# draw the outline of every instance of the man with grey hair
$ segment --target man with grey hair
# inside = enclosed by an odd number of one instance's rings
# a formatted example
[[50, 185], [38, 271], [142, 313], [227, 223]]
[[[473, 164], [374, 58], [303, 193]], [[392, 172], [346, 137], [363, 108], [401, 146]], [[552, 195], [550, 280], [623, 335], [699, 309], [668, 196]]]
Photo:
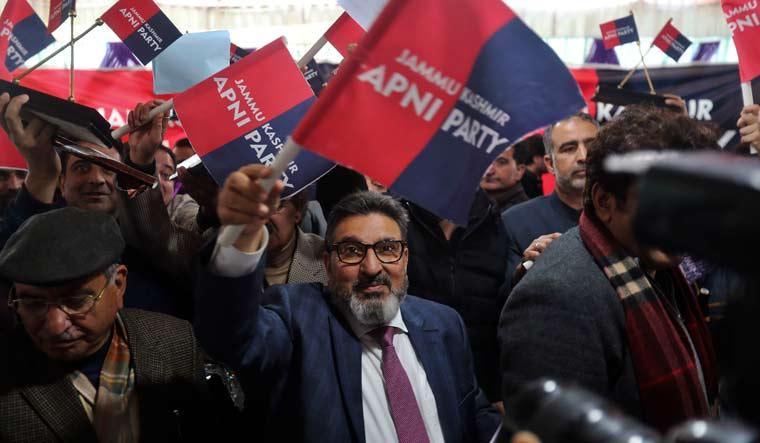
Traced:
[[567, 230], [577, 225], [583, 204], [583, 194], [586, 177], [585, 172], [587, 145], [598, 134], [599, 124], [587, 113], [579, 113], [547, 127], [544, 133], [545, 156], [544, 161], [549, 172], [555, 176], [555, 190], [551, 195], [533, 199], [510, 208], [502, 214], [502, 220], [506, 228], [510, 251], [508, 256], [507, 281], [503, 290], [509, 291], [515, 282], [519, 279], [551, 242]]
[[217, 246], [199, 280], [195, 330], [204, 347], [214, 356], [240, 369], [250, 402], [248, 406], [263, 440], [318, 442], [487, 442], [498, 428], [499, 416], [487, 401], [476, 380], [466, 331], [459, 315], [448, 307], [407, 294], [407, 236], [408, 216], [403, 206], [389, 196], [368, 192], [350, 194], [332, 208], [328, 221], [324, 259], [328, 284], [275, 285], [263, 292], [264, 254], [270, 236], [264, 226], [274, 212], [283, 184], [279, 181], [269, 193], [261, 189], [260, 180], [269, 176], [272, 170], [262, 165], [247, 165], [229, 176], [219, 196], [218, 213], [223, 224], [245, 225], [242, 234], [232, 246]]

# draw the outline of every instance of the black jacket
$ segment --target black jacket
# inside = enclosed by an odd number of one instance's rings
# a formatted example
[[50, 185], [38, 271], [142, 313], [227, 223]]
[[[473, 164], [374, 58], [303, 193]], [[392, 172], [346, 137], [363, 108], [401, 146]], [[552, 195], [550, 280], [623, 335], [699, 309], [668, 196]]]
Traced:
[[458, 227], [448, 242], [438, 224], [439, 218], [411, 202], [404, 202], [411, 216], [408, 236], [410, 256], [408, 267], [409, 293], [447, 305], [455, 309], [463, 319], [471, 342], [476, 375], [480, 385], [491, 402], [500, 400], [500, 380], [498, 370], [498, 357], [497, 328], [499, 313], [505, 300], [499, 296], [499, 288], [504, 281], [508, 249], [505, 231], [498, 212], [490, 203], [484, 193], [479, 191], [473, 205], [468, 225], [464, 228]]

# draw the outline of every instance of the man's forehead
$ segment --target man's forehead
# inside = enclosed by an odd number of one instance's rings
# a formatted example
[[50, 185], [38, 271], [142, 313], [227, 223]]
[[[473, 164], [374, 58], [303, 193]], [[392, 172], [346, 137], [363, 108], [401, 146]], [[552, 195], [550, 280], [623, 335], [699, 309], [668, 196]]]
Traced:
[[397, 222], [386, 215], [379, 213], [371, 213], [366, 215], [355, 215], [347, 217], [339, 222], [336, 227], [334, 236], [337, 241], [350, 238], [365, 241], [376, 241], [380, 239], [401, 239], [401, 230]]
[[560, 122], [555, 127], [552, 133], [553, 142], [563, 142], [588, 135], [595, 136], [598, 131], [597, 126], [591, 122], [577, 117], [573, 117]]

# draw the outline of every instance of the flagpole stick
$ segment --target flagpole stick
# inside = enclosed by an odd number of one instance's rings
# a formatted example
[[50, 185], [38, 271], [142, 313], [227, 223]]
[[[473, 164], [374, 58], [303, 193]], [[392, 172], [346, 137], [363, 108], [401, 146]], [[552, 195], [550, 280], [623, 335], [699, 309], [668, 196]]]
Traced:
[[[154, 108], [150, 111], [147, 117], [147, 120], [151, 120], [157, 115], [168, 111], [173, 108], [173, 99], [170, 99], [165, 102]], [[111, 132], [111, 136], [115, 139], [119, 139], [133, 129], [128, 123], [118, 128]]]
[[33, 67], [29, 68], [13, 79], [13, 83], [19, 83], [19, 81], [32, 72], [44, 64], [48, 61], [71, 45], [72, 45], [94, 29], [104, 23], [101, 18], [97, 18], [95, 23], [78, 36], [55, 51], [43, 59], [35, 65]]
[[75, 77], [74, 68], [75, 52], [74, 37], [74, 26], [75, 18], [77, 15], [73, 2], [71, 10], [69, 11], [70, 25], [70, 68], [69, 101], [75, 101], [74, 90], [74, 75]]
[[641, 46], [639, 41], [637, 41], [637, 47], [638, 47], [641, 58], [641, 63], [643, 67], [645, 75], [650, 91], [651, 94], [656, 94], [653, 84], [646, 65], [644, 60], [644, 56], [641, 50]]
[[743, 100], [743, 105], [746, 107], [754, 104], [753, 91], [751, 82], [743, 82], [739, 85], [741, 85], [742, 96]]
[[[290, 163], [297, 157], [301, 150], [300, 146], [293, 141], [291, 137], [288, 137], [287, 141], [270, 166], [272, 173], [269, 178], [262, 180], [261, 187], [267, 192], [269, 192]], [[244, 229], [245, 225], [223, 225], [220, 230], [215, 248], [233, 245]]]
[[319, 38], [305, 54], [298, 60], [297, 64], [300, 69], [304, 68], [327, 43], [326, 39], [324, 35]]
[[[620, 83], [617, 87], [620, 88], [618, 89], [623, 88], [634, 74], [643, 61], [641, 59], [628, 73], [626, 76]], [[644, 54], [644, 58], [650, 52], [653, 46], [653, 43]]]

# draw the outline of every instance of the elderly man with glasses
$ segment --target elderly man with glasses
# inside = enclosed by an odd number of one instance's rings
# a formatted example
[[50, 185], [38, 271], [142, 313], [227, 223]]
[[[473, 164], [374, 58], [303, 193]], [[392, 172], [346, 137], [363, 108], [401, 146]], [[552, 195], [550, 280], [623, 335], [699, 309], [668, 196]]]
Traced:
[[68, 207], [33, 216], [11, 237], [0, 254], [0, 277], [13, 283], [8, 303], [19, 319], [18, 327], [0, 341], [0, 442], [51, 442], [56, 441], [99, 442], [178, 441], [189, 435], [198, 436], [213, 423], [210, 412], [224, 404], [208, 394], [204, 379], [204, 361], [189, 323], [166, 315], [123, 308], [128, 269], [118, 262], [125, 245], [115, 220], [105, 213]]
[[460, 316], [451, 308], [407, 294], [407, 213], [402, 205], [388, 196], [367, 192], [350, 195], [334, 206], [329, 216], [323, 258], [327, 275], [327, 284], [276, 285], [262, 292], [266, 248], [269, 238], [265, 225], [275, 210], [282, 183], [278, 183], [270, 193], [263, 192], [259, 180], [270, 175], [272, 171], [261, 165], [249, 165], [230, 175], [220, 193], [218, 212], [223, 223], [245, 225], [243, 233], [233, 245], [217, 247], [199, 281], [195, 328], [200, 341], [212, 355], [241, 370], [253, 416], [261, 425], [251, 427], [271, 435], [259, 439], [271, 441], [340, 442], [487, 442], [497, 429], [500, 416], [488, 403], [475, 378], [467, 334]]

